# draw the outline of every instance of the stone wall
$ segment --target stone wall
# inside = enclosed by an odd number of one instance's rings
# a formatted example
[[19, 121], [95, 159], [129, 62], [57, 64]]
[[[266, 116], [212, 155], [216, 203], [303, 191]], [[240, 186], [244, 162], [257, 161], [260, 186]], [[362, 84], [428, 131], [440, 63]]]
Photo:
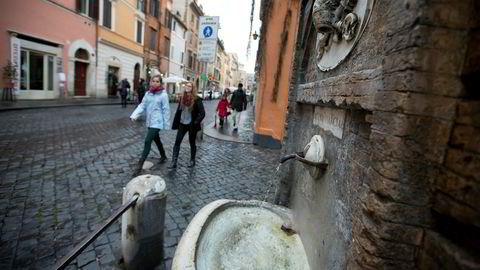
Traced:
[[310, 4], [307, 0], [302, 5], [292, 76], [289, 95], [284, 154], [302, 150], [313, 135], [320, 134], [324, 138], [329, 166], [325, 175], [313, 180], [301, 163], [292, 163], [284, 168], [277, 200], [281, 204], [289, 204], [294, 211], [297, 230], [302, 238], [312, 269], [480, 269], [479, 251], [480, 247], [480, 97], [479, 93], [480, 45], [479, 19], [480, 5], [478, 1], [377, 0], [368, 24], [361, 38], [345, 60], [331, 71], [321, 72], [316, 66], [316, 31], [307, 26], [312, 22], [305, 8]]

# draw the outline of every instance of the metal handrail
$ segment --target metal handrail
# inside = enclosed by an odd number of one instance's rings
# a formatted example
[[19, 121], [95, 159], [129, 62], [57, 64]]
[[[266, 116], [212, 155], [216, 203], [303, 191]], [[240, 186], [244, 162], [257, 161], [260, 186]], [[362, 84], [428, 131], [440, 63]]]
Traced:
[[121, 207], [105, 221], [105, 223], [96, 230], [80, 243], [70, 252], [57, 263], [54, 269], [63, 269], [71, 263], [87, 246], [91, 243], [103, 232], [119, 217], [127, 210], [131, 207], [135, 205], [139, 197], [136, 193], [128, 202]]

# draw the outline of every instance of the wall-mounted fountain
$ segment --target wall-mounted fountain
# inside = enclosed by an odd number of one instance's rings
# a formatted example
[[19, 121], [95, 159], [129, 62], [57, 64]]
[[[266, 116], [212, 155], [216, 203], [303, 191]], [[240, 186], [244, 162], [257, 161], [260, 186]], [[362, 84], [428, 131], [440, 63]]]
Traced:
[[[249, 201], [217, 200], [202, 208], [194, 217], [185, 231], [177, 247], [172, 266], [173, 270], [196, 269], [291, 269], [305, 270], [310, 269], [306, 255], [300, 236], [296, 233], [293, 218], [293, 214], [290, 209], [262, 201]], [[313, 177], [317, 178], [324, 174], [328, 166], [325, 160], [325, 150], [323, 138], [316, 134], [301, 152], [286, 156], [280, 160], [280, 164], [290, 160], [295, 160], [301, 162]]]

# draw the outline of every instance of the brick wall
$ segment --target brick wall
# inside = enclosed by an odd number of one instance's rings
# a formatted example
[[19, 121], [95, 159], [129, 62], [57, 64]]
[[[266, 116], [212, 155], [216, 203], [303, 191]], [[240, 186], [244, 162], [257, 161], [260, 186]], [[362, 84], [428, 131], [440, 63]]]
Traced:
[[[399, 0], [376, 1], [371, 19], [361, 39], [345, 61], [332, 71], [320, 73], [315, 64], [315, 30], [312, 30], [305, 44], [298, 38], [292, 82], [290, 86], [284, 153], [302, 150], [314, 134], [322, 134], [326, 144], [326, 155], [329, 165], [326, 175], [318, 179], [312, 179], [301, 164], [290, 164], [284, 171], [279, 197], [280, 202], [290, 195], [290, 207], [294, 209], [296, 225], [306, 249], [312, 269], [480, 269], [479, 251], [480, 247], [480, 110], [479, 77], [480, 61], [479, 2], [468, 0], [449, 1]], [[343, 136], [339, 137], [314, 124], [315, 111], [324, 107], [344, 111]], [[307, 22], [302, 18], [299, 29]]]

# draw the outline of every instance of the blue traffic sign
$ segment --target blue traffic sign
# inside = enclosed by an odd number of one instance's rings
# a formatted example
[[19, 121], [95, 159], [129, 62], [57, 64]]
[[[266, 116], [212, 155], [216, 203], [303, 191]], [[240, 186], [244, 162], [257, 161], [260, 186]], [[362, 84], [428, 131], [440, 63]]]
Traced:
[[203, 33], [205, 38], [207, 38], [211, 36], [212, 36], [213, 32], [213, 31], [212, 27], [208, 26], [204, 28]]

